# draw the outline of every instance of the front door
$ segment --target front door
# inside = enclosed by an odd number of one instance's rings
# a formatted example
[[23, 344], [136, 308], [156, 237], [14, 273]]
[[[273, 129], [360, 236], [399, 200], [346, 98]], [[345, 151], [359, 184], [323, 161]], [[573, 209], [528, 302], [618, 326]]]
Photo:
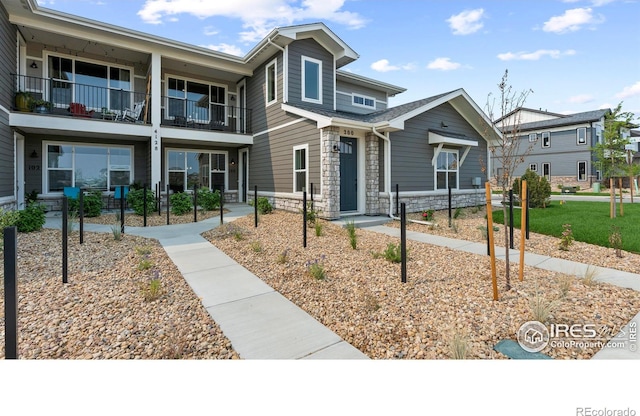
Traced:
[[25, 158], [24, 150], [25, 140], [23, 136], [15, 132], [16, 152], [16, 170], [15, 174], [16, 182], [15, 187], [17, 209], [25, 209]]
[[357, 211], [357, 150], [356, 145], [358, 141], [354, 138], [349, 138], [341, 137], [340, 142], [340, 211]]
[[240, 151], [240, 172], [241, 178], [240, 176], [241, 197], [240, 202], [247, 202], [248, 184], [248, 150], [245, 149]]

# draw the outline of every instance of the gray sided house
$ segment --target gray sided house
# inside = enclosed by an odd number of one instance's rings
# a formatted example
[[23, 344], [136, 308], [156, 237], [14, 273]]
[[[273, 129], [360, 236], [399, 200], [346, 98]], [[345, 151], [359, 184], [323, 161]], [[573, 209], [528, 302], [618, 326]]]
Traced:
[[[391, 108], [388, 100], [405, 89], [351, 73], [343, 69], [360, 56], [322, 23], [276, 28], [242, 58], [42, 8], [33, 0], [0, 0], [0, 25], [3, 60], [0, 67], [0, 205], [4, 208], [24, 208], [27, 193], [36, 193], [40, 202], [58, 210], [65, 188], [73, 187], [102, 192], [105, 202], [112, 198], [116, 187], [138, 184], [166, 193], [192, 192], [195, 186], [224, 190], [227, 202], [252, 202], [255, 186], [259, 196], [266, 197], [280, 209], [299, 210], [305, 190], [324, 218], [336, 218], [348, 214], [393, 215], [398, 184], [400, 200], [407, 203], [410, 211], [445, 207], [450, 187], [457, 206], [478, 204], [491, 167], [487, 143], [501, 134], [462, 89]], [[19, 95], [28, 95], [31, 105], [21, 109]]]
[[[583, 189], [591, 187], [593, 183], [602, 180], [601, 175], [596, 166], [592, 147], [602, 140], [605, 116], [610, 110], [604, 109], [566, 115], [525, 108], [520, 108], [495, 122], [497, 128], [507, 134], [517, 126], [519, 156], [525, 156], [514, 173], [513, 178], [520, 176], [528, 169], [535, 171], [538, 175], [546, 177], [554, 189], [560, 185], [567, 186], [579, 186]], [[502, 167], [499, 158], [493, 157], [493, 175], [500, 175]]]

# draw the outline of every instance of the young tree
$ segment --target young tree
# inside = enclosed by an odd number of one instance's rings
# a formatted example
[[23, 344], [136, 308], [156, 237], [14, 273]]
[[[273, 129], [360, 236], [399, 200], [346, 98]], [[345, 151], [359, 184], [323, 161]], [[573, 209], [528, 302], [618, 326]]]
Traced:
[[610, 185], [611, 204], [610, 215], [611, 219], [615, 217], [615, 187], [614, 178], [625, 176], [633, 171], [627, 169], [627, 154], [625, 146], [630, 143], [630, 139], [623, 134], [623, 130], [634, 127], [632, 121], [634, 113], [622, 111], [622, 102], [620, 102], [615, 109], [605, 115], [604, 128], [602, 141], [596, 144], [592, 149], [596, 159], [595, 163], [602, 173], [604, 178], [608, 178]]
[[527, 148], [520, 149], [522, 143], [526, 142], [520, 137], [521, 115], [520, 110], [524, 105], [529, 94], [534, 92], [530, 89], [516, 92], [508, 82], [508, 70], [505, 71], [498, 86], [498, 94], [495, 98], [490, 92], [487, 99], [486, 112], [490, 119], [495, 122], [495, 125], [502, 134], [497, 140], [491, 138], [487, 131], [486, 136], [489, 142], [489, 147], [494, 167], [496, 167], [495, 176], [498, 186], [502, 191], [502, 206], [504, 222], [505, 270], [506, 290], [511, 290], [510, 277], [509, 250], [509, 233], [507, 225], [508, 193], [517, 167], [524, 162], [525, 158], [532, 150], [534, 144], [526, 140]]

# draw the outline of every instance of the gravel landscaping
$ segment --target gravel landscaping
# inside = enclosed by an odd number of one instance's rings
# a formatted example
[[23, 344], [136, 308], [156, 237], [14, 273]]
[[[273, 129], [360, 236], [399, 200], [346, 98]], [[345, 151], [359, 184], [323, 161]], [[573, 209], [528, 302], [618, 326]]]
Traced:
[[[492, 347], [502, 339], [516, 339], [516, 332], [522, 323], [534, 319], [532, 302], [549, 306], [548, 323], [592, 323], [605, 330], [609, 339], [640, 310], [640, 292], [526, 266], [524, 282], [517, 280], [517, 265], [512, 266], [512, 291], [504, 291], [504, 263], [497, 260], [500, 300], [493, 302], [488, 256], [479, 256], [409, 240], [408, 283], [400, 283], [400, 264], [385, 260], [384, 251], [399, 239], [362, 229], [355, 229], [355, 250], [345, 229], [334, 223], [320, 220], [321, 236], [309, 226], [307, 247], [303, 249], [301, 215], [279, 211], [260, 217], [259, 228], [254, 228], [253, 216], [244, 217], [203, 234], [208, 240], [351, 344], [373, 359], [448, 359], [466, 348], [466, 359], [504, 359]], [[77, 230], [69, 238], [69, 284], [61, 284], [61, 230], [46, 230], [19, 235], [19, 356], [28, 359], [159, 359], [176, 358], [199, 359], [232, 359], [239, 356], [156, 241], [124, 234], [119, 242], [111, 234], [85, 233], [85, 244], [77, 244]], [[531, 234], [526, 250], [606, 267], [614, 267], [634, 272], [640, 270], [640, 255], [627, 253], [619, 260], [612, 249], [575, 242], [567, 253], [557, 249], [557, 238]], [[436, 227], [409, 223], [409, 230], [483, 242], [479, 226], [484, 224], [484, 211], [465, 210], [450, 230], [445, 212], [436, 212]], [[555, 347], [542, 351], [557, 359], [588, 359], [599, 350], [594, 347], [574, 348]], [[144, 290], [157, 277], [163, 288], [158, 300], [145, 301]], [[116, 214], [90, 219], [86, 222], [113, 224]], [[148, 225], [166, 225], [166, 216], [150, 215]], [[128, 226], [142, 226], [141, 217], [126, 215]], [[172, 223], [193, 221], [193, 214], [172, 218]], [[0, 329], [0, 358], [4, 357], [4, 324]], [[4, 292], [0, 286], [0, 314], [4, 314]], [[219, 213], [198, 214], [199, 221]]]

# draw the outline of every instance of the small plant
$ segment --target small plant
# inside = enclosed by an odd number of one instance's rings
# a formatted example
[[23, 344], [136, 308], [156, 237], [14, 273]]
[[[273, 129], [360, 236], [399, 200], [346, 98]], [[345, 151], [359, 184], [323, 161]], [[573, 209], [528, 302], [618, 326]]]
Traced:
[[[127, 195], [127, 203], [129, 207], [131, 207], [136, 215], [143, 216], [144, 214], [144, 189], [133, 189], [135, 185], [131, 185], [131, 189], [129, 191]], [[147, 189], [146, 196], [146, 214], [149, 215], [155, 211], [156, 207], [155, 193], [151, 189]]]
[[470, 350], [469, 339], [465, 332], [455, 329], [452, 334], [449, 340], [449, 346], [450, 358], [459, 360], [466, 359]]
[[26, 205], [28, 206], [23, 210], [18, 211], [18, 220], [15, 225], [16, 225], [19, 232], [28, 232], [39, 231], [44, 225], [46, 221], [45, 216], [45, 210], [44, 205], [35, 203]]
[[[102, 195], [101, 191], [92, 191], [87, 194], [83, 196], [83, 217], [97, 217], [101, 216], [103, 204], [102, 199]], [[74, 199], [69, 199], [68, 202], [69, 212], [74, 212], [79, 217], [79, 198]]]
[[460, 207], [456, 207], [455, 211], [453, 215], [453, 218], [456, 219], [460, 217], [463, 213], [462, 208]]
[[566, 274], [564, 275], [563, 275], [559, 278], [558, 283], [560, 291], [561, 298], [566, 298], [566, 297], [571, 289], [573, 284], [574, 278], [573, 276]]
[[137, 267], [137, 269], [141, 271], [146, 270], [147, 270], [153, 267], [153, 262], [147, 258], [145, 256], [139, 263]]
[[19, 220], [19, 215], [20, 217], [19, 211], [3, 211], [5, 212], [0, 211], [0, 229], [4, 229], [6, 227], [15, 226]]
[[[268, 214], [272, 212], [273, 211], [273, 207], [269, 201], [267, 197], [258, 197], [257, 202], [258, 206], [258, 212], [261, 214]], [[255, 201], [251, 201], [250, 206], [254, 206]]]
[[288, 259], [288, 249], [285, 249], [284, 251], [279, 254], [276, 260], [277, 263], [279, 264], [283, 264], [287, 263]]
[[162, 284], [159, 271], [155, 269], [154, 274], [154, 278], [150, 280], [146, 283], [141, 284], [141, 289], [143, 297], [146, 302], [150, 302], [156, 300], [162, 296], [163, 292]]
[[355, 223], [351, 220], [347, 221], [345, 227], [348, 233], [351, 247], [355, 250], [357, 247], [357, 239]]
[[425, 210], [422, 210], [421, 213], [422, 219], [425, 221], [433, 221], [435, 212], [433, 209], [429, 209]]
[[322, 236], [323, 232], [323, 224], [319, 222], [316, 222], [314, 226], [315, 230], [315, 235], [319, 237]]
[[592, 266], [588, 266], [585, 272], [585, 274], [583, 278], [583, 283], [587, 286], [593, 286], [598, 283], [596, 278], [598, 273], [597, 269], [593, 268]]
[[451, 228], [457, 235], [458, 231], [458, 225], [457, 221], [453, 220], [451, 222]]
[[322, 261], [323, 261], [325, 257], [323, 254], [320, 259], [316, 259], [312, 261], [307, 261], [305, 265], [309, 274], [317, 280], [325, 280], [326, 274]]
[[111, 226], [111, 230], [115, 241], [120, 241], [122, 238], [121, 226], [118, 224], [116, 224]]
[[617, 258], [623, 258], [622, 249], [622, 238], [619, 226], [611, 225], [609, 236], [609, 242], [611, 246], [615, 251]]
[[544, 323], [546, 322], [557, 305], [557, 301], [550, 301], [548, 300], [536, 290], [536, 294], [530, 301], [531, 312], [533, 319], [539, 322]]
[[306, 220], [307, 226], [315, 225], [317, 219], [318, 213], [319, 212], [313, 209], [312, 210], [312, 206], [311, 202], [307, 202], [306, 215]]
[[74, 231], [75, 227], [75, 224], [79, 221], [78, 218], [78, 214], [75, 212], [70, 211], [68, 214], [67, 221], [67, 233], [70, 234]]
[[208, 188], [204, 187], [202, 188], [198, 188], [197, 193], [197, 202], [200, 207], [205, 211], [212, 211], [218, 209], [220, 206], [221, 195], [219, 190], [212, 191]]
[[136, 252], [139, 256], [148, 256], [150, 255], [152, 251], [150, 247], [144, 246], [142, 247], [137, 247], [135, 248]]
[[237, 230], [233, 232], [234, 239], [237, 241], [241, 241], [244, 240], [244, 236], [242, 232], [243, 231]]
[[573, 244], [574, 238], [570, 224], [564, 224], [563, 226], [563, 230], [562, 234], [560, 238], [559, 247], [559, 249], [565, 251], [569, 251], [570, 246]]
[[260, 242], [261, 241], [254, 241], [252, 242], [251, 243], [251, 249], [256, 253], [261, 253], [263, 250], [262, 246]]
[[394, 263], [400, 263], [402, 259], [401, 256], [401, 247], [399, 244], [397, 245], [393, 243], [389, 243], [382, 255], [386, 260], [391, 262]]
[[193, 204], [192, 197], [188, 194], [184, 192], [178, 192], [170, 195], [171, 213], [178, 216], [191, 212], [193, 208]]

